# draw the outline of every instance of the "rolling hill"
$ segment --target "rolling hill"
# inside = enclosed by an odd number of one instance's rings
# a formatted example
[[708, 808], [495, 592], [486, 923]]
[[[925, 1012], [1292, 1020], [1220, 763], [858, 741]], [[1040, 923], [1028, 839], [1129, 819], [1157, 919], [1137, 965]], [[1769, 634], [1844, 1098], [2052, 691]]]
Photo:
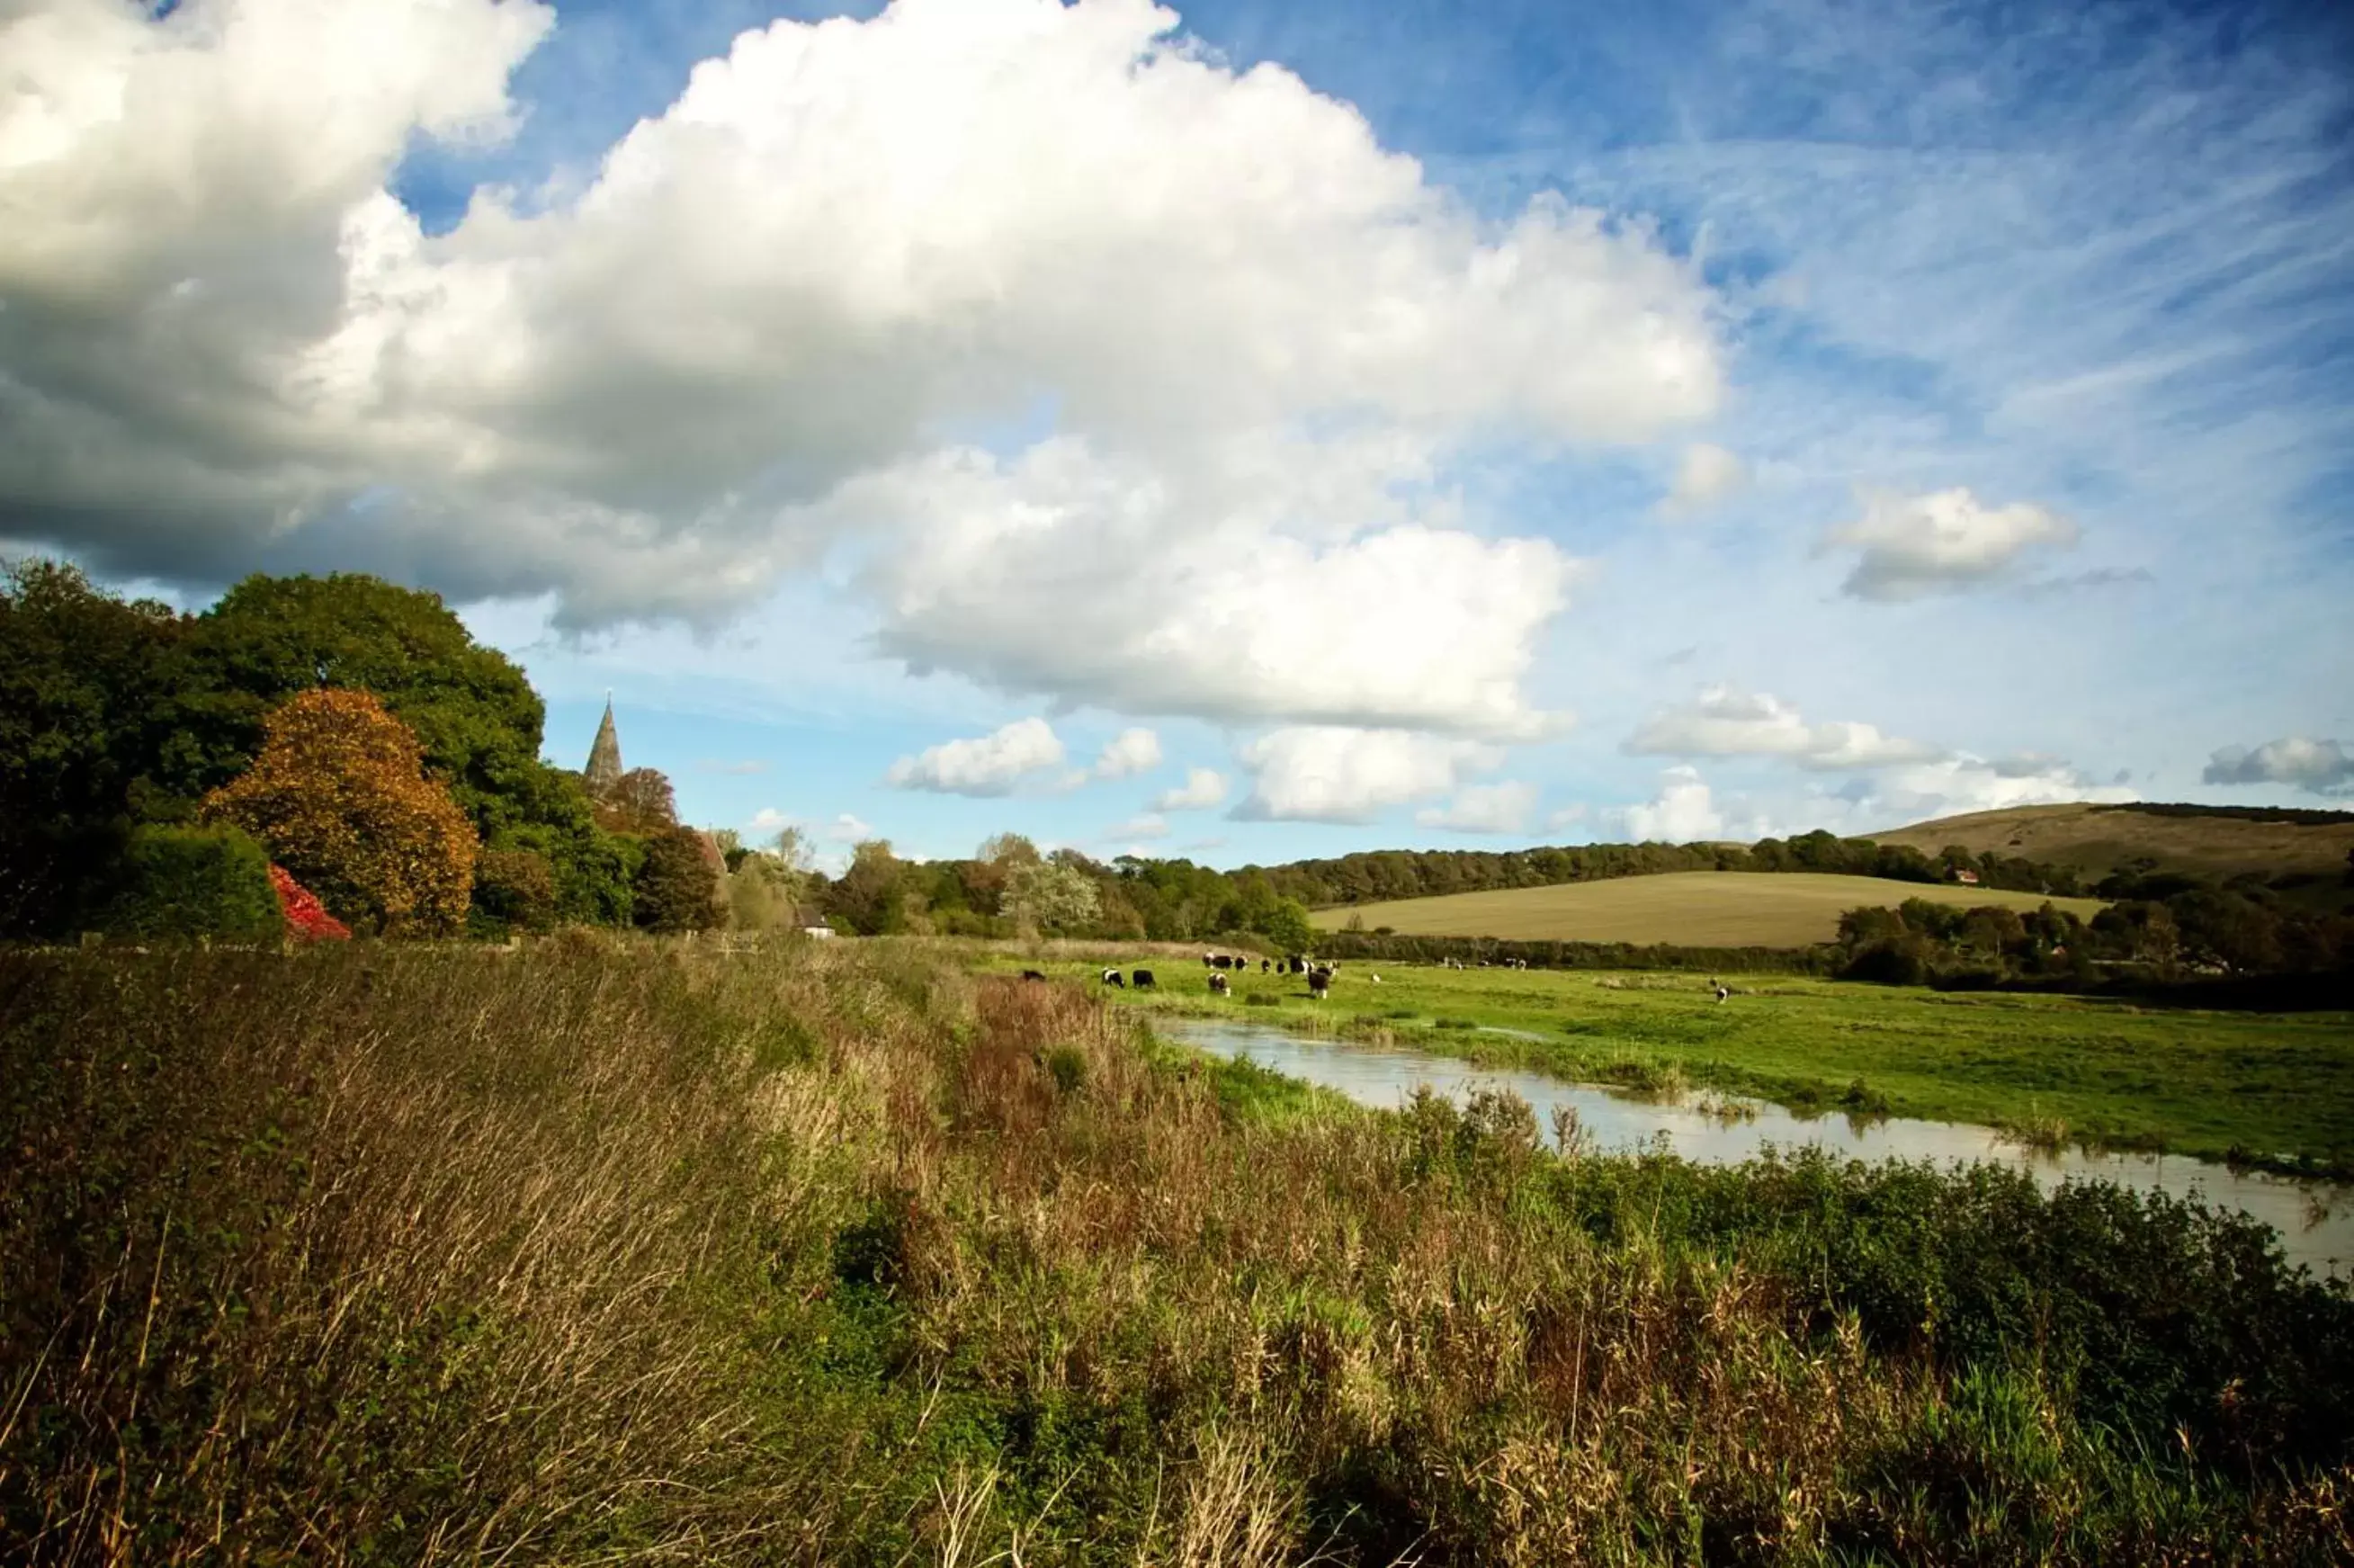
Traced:
[[2309, 822], [2264, 821], [2205, 811], [2178, 814], [2168, 810], [2070, 803], [1964, 814], [1861, 836], [1883, 844], [1909, 845], [1931, 855], [1954, 843], [1976, 852], [2066, 864], [2098, 877], [2137, 857], [2156, 861], [2158, 868], [2226, 876], [2246, 872], [2329, 876], [2344, 872], [2354, 845], [2354, 814], [2341, 821]]
[[[1340, 929], [1357, 918], [1367, 930], [1386, 927], [1405, 935], [1486, 936], [1499, 938], [1725, 946], [1798, 947], [1833, 938], [1840, 912], [1861, 905], [1896, 906], [1914, 896], [1967, 906], [1995, 905], [2031, 910], [2048, 900], [2037, 895], [1833, 874], [1684, 872], [1534, 887], [1434, 896], [1323, 909], [1312, 916], [1320, 929]], [[2054, 898], [2048, 901], [2087, 919], [2102, 906], [2098, 900]]]

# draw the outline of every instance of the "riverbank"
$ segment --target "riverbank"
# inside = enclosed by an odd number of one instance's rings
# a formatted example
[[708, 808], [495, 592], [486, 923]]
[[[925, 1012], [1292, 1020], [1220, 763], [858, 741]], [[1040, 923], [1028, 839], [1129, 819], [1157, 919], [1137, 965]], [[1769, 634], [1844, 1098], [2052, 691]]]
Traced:
[[[1163, 983], [1155, 993], [1112, 992], [1118, 1004], [1255, 1019], [1307, 1033], [1401, 1044], [1477, 1062], [1660, 1093], [1703, 1087], [1755, 1097], [1802, 1112], [1888, 1114], [2009, 1129], [2029, 1140], [2115, 1150], [2163, 1150], [2290, 1175], [2354, 1179], [2354, 1012], [2259, 1014], [2142, 1006], [2093, 997], [1937, 992], [1795, 976], [1562, 972], [1347, 964], [1329, 1001], [1312, 1001], [1300, 978], [1243, 971], [1229, 1000], [1210, 996], [1198, 952], [1185, 967], [1153, 959]], [[1105, 952], [1048, 963], [1055, 976], [1095, 986]], [[1018, 957], [991, 955], [989, 965], [1021, 968]], [[1711, 979], [1722, 979], [1732, 994], [1718, 1003]]]
[[1567, 1081], [1526, 1069], [1484, 1066], [1399, 1044], [1381, 1045], [1297, 1035], [1243, 1016], [1210, 1017], [1164, 1012], [1155, 1017], [1154, 1030], [1177, 1044], [1341, 1097], [1366, 1108], [1395, 1110], [1426, 1088], [1461, 1107], [1482, 1094], [1508, 1093], [1529, 1104], [1546, 1145], [1574, 1155], [1666, 1155], [1698, 1165], [1725, 1166], [1817, 1153], [1833, 1161], [1914, 1161], [1942, 1170], [1986, 1162], [2025, 1176], [2048, 1193], [2068, 1181], [2102, 1181], [2246, 1215], [2271, 1228], [2288, 1261], [2354, 1281], [2354, 1187], [2242, 1171], [2182, 1156], [2024, 1146], [1986, 1128], [1854, 1112], [1797, 1115], [1770, 1105], [1702, 1090], [1669, 1099]]
[[1397, 1116], [1340, 1108], [1265, 1073], [1182, 1061], [1087, 992], [967, 972], [955, 948], [862, 941], [751, 954], [581, 937], [514, 952], [375, 947], [301, 954], [0, 954], [0, 1556], [22, 1563], [191, 1555], [433, 1560], [1108, 1563], [1464, 1563], [2335, 1561], [2354, 1475], [2354, 1300], [2283, 1266], [2255, 1226], [2097, 1187], [2049, 1200], [2021, 1178], [1797, 1158], [1713, 1170], [1660, 1158], [1556, 1158], [1518, 1101], [1419, 1102]]

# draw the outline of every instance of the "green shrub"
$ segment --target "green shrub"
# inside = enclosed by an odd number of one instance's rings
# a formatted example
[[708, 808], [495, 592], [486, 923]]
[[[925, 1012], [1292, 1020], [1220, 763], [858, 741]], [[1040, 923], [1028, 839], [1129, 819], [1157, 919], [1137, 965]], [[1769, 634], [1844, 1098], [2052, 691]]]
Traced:
[[476, 862], [471, 925], [484, 934], [496, 934], [510, 930], [546, 931], [554, 926], [557, 910], [557, 890], [554, 867], [548, 857], [530, 850], [499, 849], [485, 851]]
[[1062, 1044], [1050, 1046], [1044, 1054], [1044, 1064], [1061, 1094], [1067, 1095], [1077, 1093], [1084, 1086], [1087, 1073], [1087, 1059], [1076, 1046]]
[[284, 923], [269, 876], [269, 859], [260, 845], [242, 832], [228, 828], [145, 827], [134, 832], [123, 854], [114, 892], [99, 913], [98, 927], [113, 935], [147, 938], [269, 940], [281, 934]]

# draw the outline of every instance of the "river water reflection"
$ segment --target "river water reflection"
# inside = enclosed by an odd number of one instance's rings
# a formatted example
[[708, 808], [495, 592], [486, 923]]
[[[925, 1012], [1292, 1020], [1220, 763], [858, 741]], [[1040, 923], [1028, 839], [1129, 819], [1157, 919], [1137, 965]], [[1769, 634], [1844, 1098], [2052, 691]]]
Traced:
[[1983, 1127], [1903, 1118], [1853, 1120], [1835, 1112], [1807, 1120], [1774, 1105], [1756, 1103], [1755, 1120], [1727, 1123], [1689, 1107], [1644, 1103], [1602, 1088], [1526, 1071], [1481, 1067], [1460, 1060], [1403, 1049], [1338, 1044], [1240, 1021], [1162, 1016], [1154, 1020], [1157, 1032], [1219, 1057], [1246, 1058], [1261, 1067], [1332, 1090], [1365, 1106], [1394, 1109], [1422, 1084], [1460, 1104], [1473, 1089], [1509, 1089], [1530, 1104], [1550, 1144], [1554, 1107], [1574, 1108], [1580, 1125], [1602, 1150], [1620, 1150], [1662, 1138], [1672, 1153], [1699, 1163], [1738, 1163], [1774, 1148], [1812, 1145], [1849, 1158], [1997, 1162], [2025, 1168], [2047, 1191], [2070, 1179], [2098, 1180], [2242, 1211], [2274, 1227], [2289, 1257], [2324, 1272], [2354, 1275], [2354, 1191], [2343, 1186], [2304, 1184], [2179, 1156], [2031, 1152], [2002, 1141]]

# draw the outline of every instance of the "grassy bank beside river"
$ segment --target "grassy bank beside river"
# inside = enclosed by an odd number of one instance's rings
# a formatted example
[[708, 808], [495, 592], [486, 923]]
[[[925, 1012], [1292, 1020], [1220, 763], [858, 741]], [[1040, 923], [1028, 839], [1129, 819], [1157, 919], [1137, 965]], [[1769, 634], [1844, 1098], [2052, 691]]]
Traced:
[[2021, 1177], [1801, 1160], [1708, 1171], [1661, 1159], [1553, 1158], [1516, 1101], [1370, 1114], [1161, 1051], [1129, 1014], [1078, 989], [970, 973], [970, 950], [889, 943], [806, 944], [769, 954], [582, 938], [512, 951], [372, 948], [297, 954], [0, 954], [0, 1552], [7, 1562], [1220, 1563], [2342, 1562], [2354, 1478], [2354, 1301], [2281, 1266], [2260, 1227], [2094, 1186], [2044, 1199]]
[[[1706, 973], [1552, 971], [1348, 963], [1329, 1000], [1314, 1001], [1300, 978], [1244, 971], [1230, 1001], [1211, 997], [1197, 949], [1178, 962], [1150, 959], [1163, 982], [1158, 993], [1111, 992], [1122, 1004], [1227, 1013], [1295, 1029], [1392, 1043], [1576, 1079], [1654, 1088], [1681, 1084], [1757, 1096], [1798, 1109], [1854, 1109], [2000, 1127], [2111, 1147], [2157, 1149], [2297, 1173], [2354, 1176], [2354, 1012], [2245, 1013], [2162, 1008], [2090, 997], [1931, 991], [1791, 976], [1723, 975], [1733, 996], [1719, 1004]], [[1049, 971], [1090, 985], [1115, 950], [1048, 961]], [[994, 968], [1021, 968], [1020, 956], [1000, 952], [987, 959]]]

